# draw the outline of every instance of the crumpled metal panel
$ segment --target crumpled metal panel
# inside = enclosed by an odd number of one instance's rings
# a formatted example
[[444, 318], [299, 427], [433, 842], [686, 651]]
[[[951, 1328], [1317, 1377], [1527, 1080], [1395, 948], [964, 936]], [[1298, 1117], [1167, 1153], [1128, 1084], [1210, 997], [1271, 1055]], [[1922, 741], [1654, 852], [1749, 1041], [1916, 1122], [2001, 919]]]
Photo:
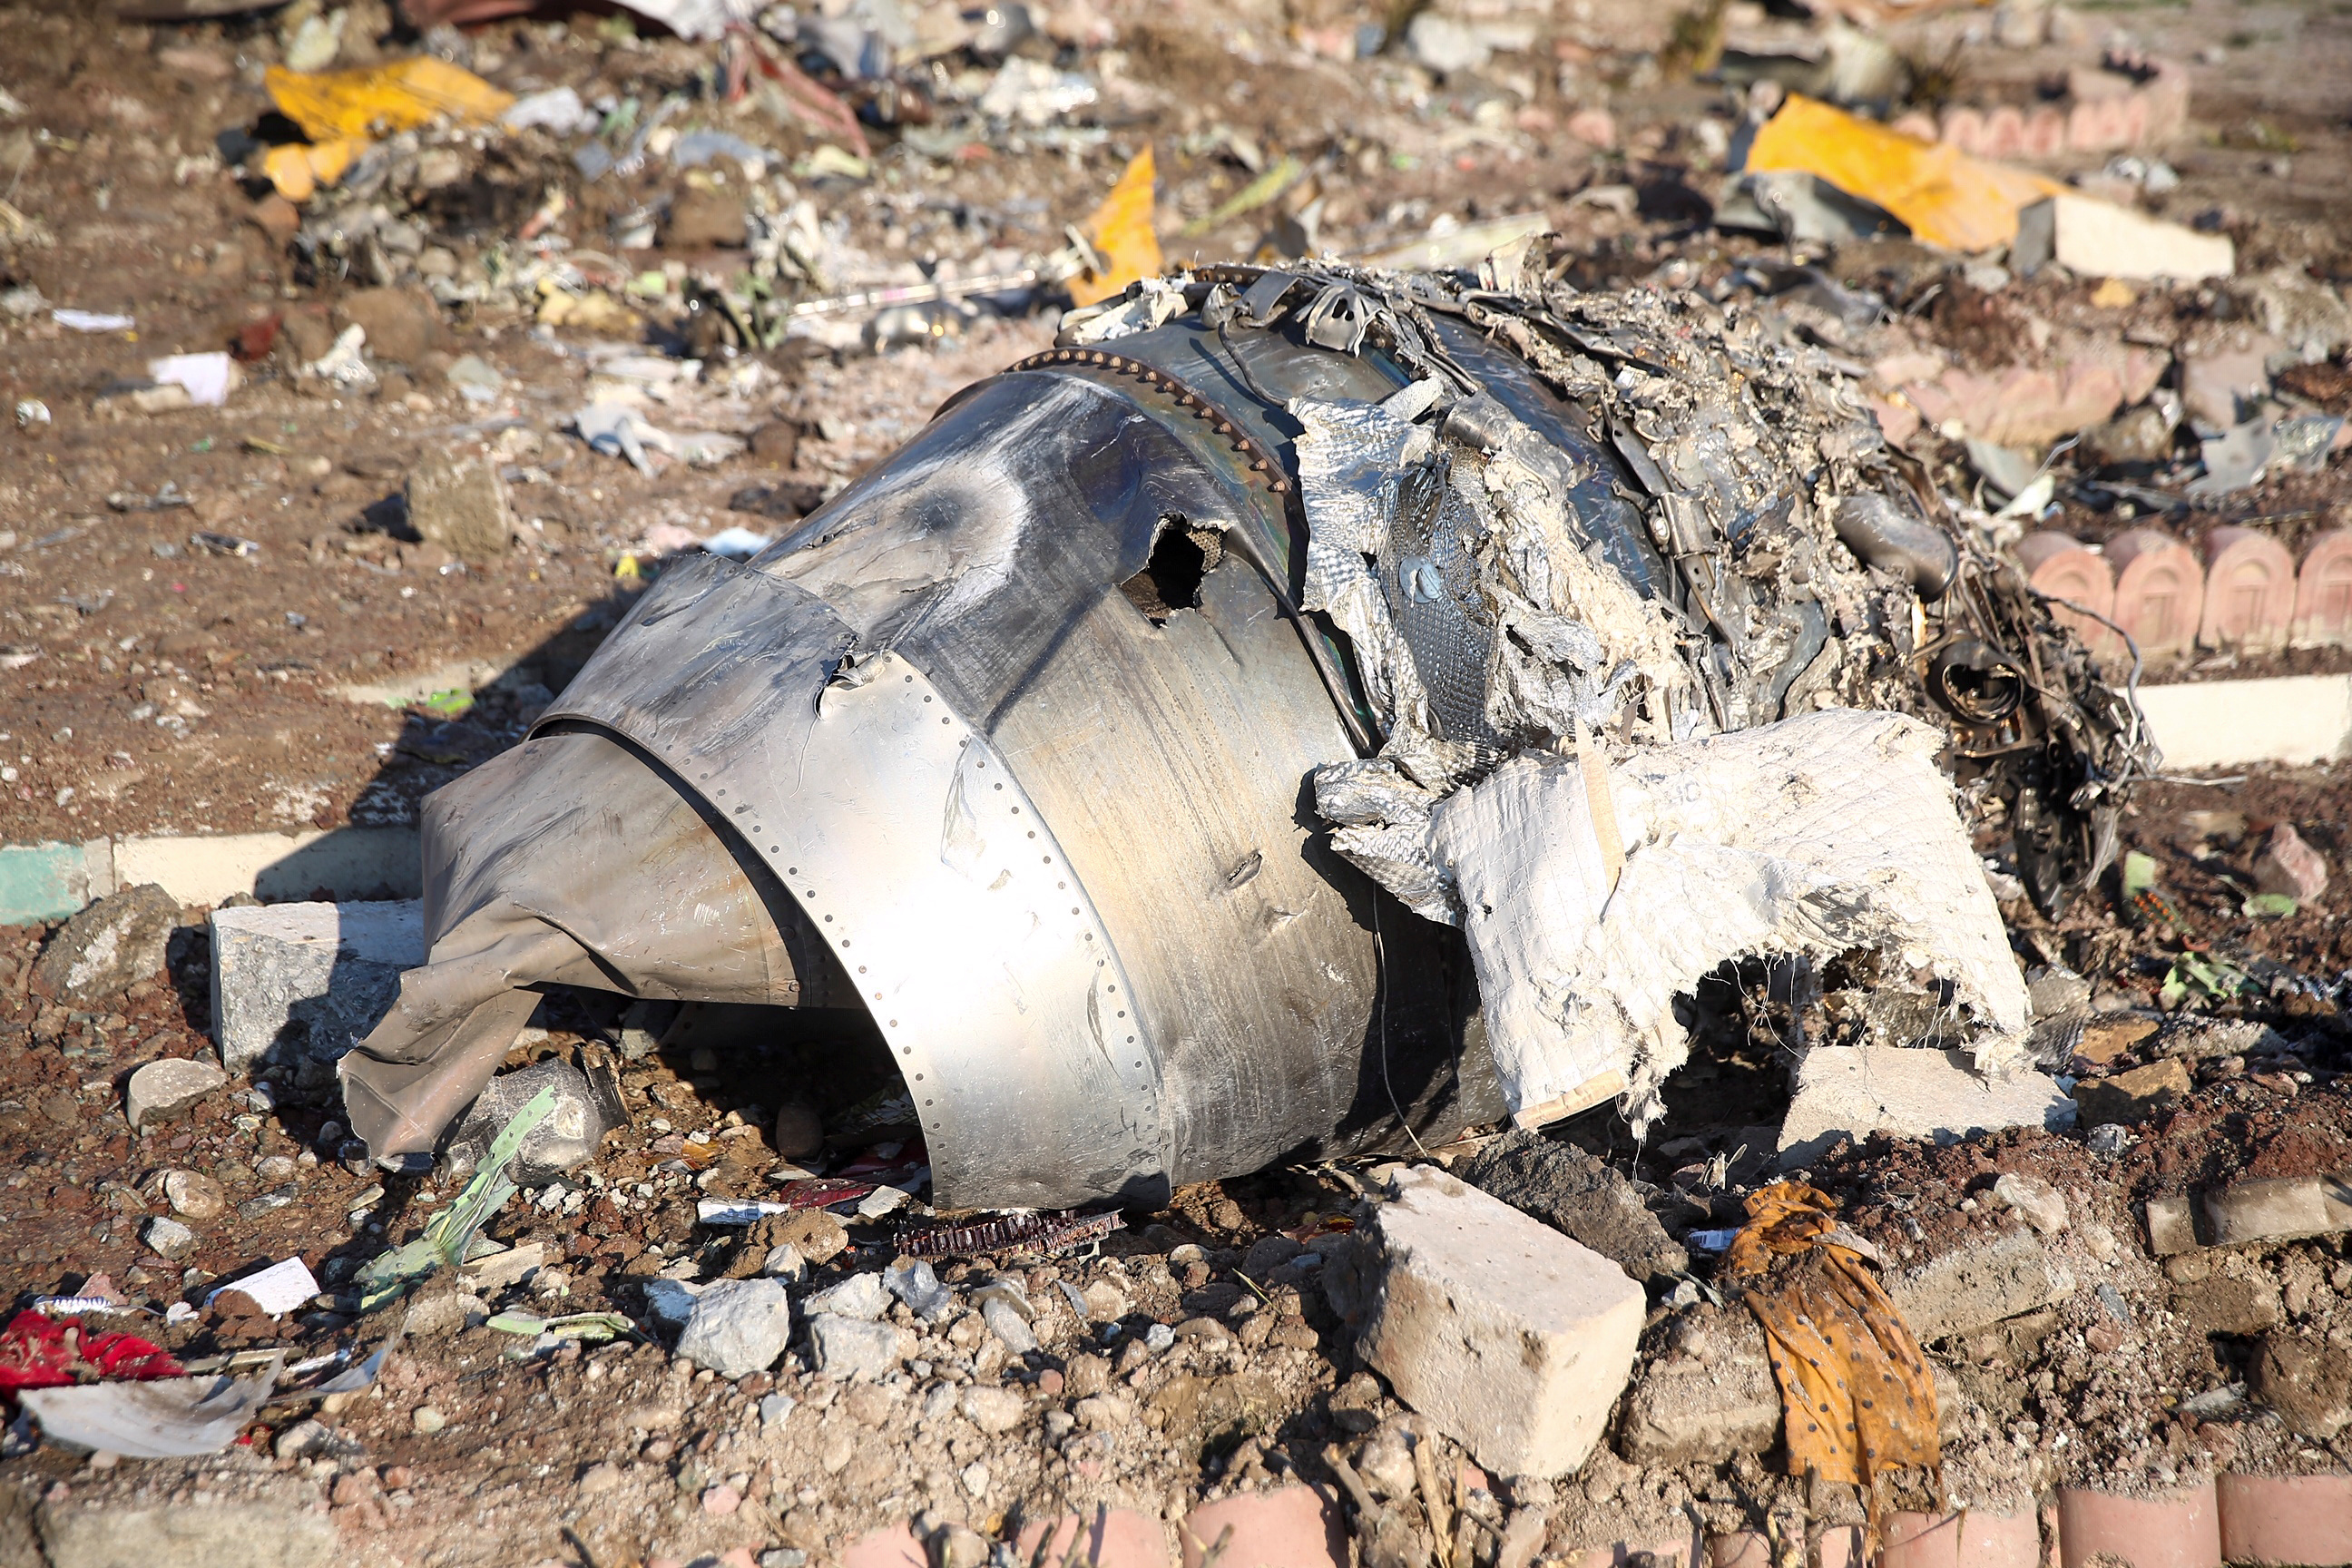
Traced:
[[714, 557], [669, 573], [575, 681], [546, 720], [593, 722], [645, 746], [724, 814], [799, 901], [878, 1025], [916, 1101], [941, 1202], [1054, 1207], [1114, 1193], [1150, 1196], [1160, 1182], [1165, 1138], [1153, 1053], [1111, 941], [1048, 824], [999, 754], [904, 658], [885, 651], [845, 664], [856, 635], [805, 589]]

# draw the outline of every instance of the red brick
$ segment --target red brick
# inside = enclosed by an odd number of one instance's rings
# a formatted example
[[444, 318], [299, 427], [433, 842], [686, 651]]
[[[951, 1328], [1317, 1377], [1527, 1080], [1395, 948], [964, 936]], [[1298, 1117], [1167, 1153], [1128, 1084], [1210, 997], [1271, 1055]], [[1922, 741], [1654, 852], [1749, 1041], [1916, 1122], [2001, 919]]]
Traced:
[[1972, 1510], [1941, 1516], [1898, 1510], [1888, 1521], [1880, 1568], [2039, 1568], [2042, 1546], [2041, 1526], [2033, 1510], [2011, 1514]]
[[1815, 1559], [1816, 1568], [1873, 1568], [1864, 1551], [1861, 1526], [1831, 1526], [1822, 1530]]
[[922, 1542], [917, 1538], [909, 1525], [902, 1523], [867, 1535], [848, 1546], [842, 1554], [843, 1568], [929, 1568], [929, 1555]]
[[2058, 1500], [2061, 1568], [2090, 1568], [2102, 1554], [2135, 1568], [2221, 1568], [2222, 1555], [2214, 1484], [2209, 1481], [2153, 1498], [2133, 1498], [2081, 1489], [2062, 1489]]
[[[2082, 605], [2097, 615], [2113, 619], [2115, 597], [2114, 574], [2106, 560], [2067, 534], [2046, 531], [2027, 534], [2016, 547], [2016, 555], [2028, 573], [2031, 585], [2040, 593]], [[2056, 618], [2074, 628], [2087, 646], [2097, 652], [2116, 644], [2115, 634], [2094, 617], [2058, 608]]]
[[1234, 1536], [1219, 1561], [1222, 1568], [1349, 1568], [1349, 1547], [1339, 1509], [1305, 1486], [1294, 1486], [1269, 1491], [1242, 1494], [1201, 1506], [1181, 1521], [1177, 1530], [1182, 1568], [1198, 1568], [1205, 1551], [1213, 1546], [1227, 1525], [1234, 1526]]
[[[1075, 1544], [1077, 1561], [1091, 1562], [1097, 1568], [1169, 1568], [1171, 1559], [1167, 1531], [1160, 1521], [1132, 1510], [1099, 1508], [1088, 1515], [1073, 1514], [1028, 1525], [1016, 1539], [1016, 1556], [1024, 1563], [1059, 1563], [1070, 1558]], [[1041, 1560], [1038, 1548], [1051, 1531], [1051, 1542]], [[1237, 1563], [1241, 1560], [1229, 1552], [1228, 1558]]]
[[1698, 1568], [1707, 1560], [1704, 1545], [1692, 1533], [1645, 1542], [1618, 1542], [1611, 1544], [1570, 1552], [1564, 1560], [1568, 1568], [1625, 1568], [1628, 1563], [1641, 1562], [1648, 1568]]
[[2299, 572], [2295, 613], [2295, 642], [2305, 646], [2342, 644], [2352, 640], [2352, 530], [2338, 530], [2318, 534], [2307, 550]]
[[2116, 575], [2115, 620], [2135, 640], [2143, 658], [2153, 660], [2189, 649], [2200, 626], [2203, 601], [2203, 574], [2194, 555], [2184, 545], [2155, 528], [2137, 528], [2119, 535], [2106, 546], [2106, 559]]
[[1708, 1561], [1712, 1568], [1772, 1568], [1773, 1555], [1769, 1538], [1762, 1532], [1743, 1531], [1726, 1534], [1710, 1534], [1707, 1539]]
[[2296, 592], [2294, 562], [2285, 548], [2271, 536], [2252, 528], [2228, 526], [2214, 528], [2205, 538], [2206, 584], [2198, 642], [2209, 647], [2242, 647], [2254, 652], [2274, 651], [2286, 644], [2294, 613]]
[[2298, 1564], [2307, 1568], [2336, 1568], [2352, 1563], [2352, 1475], [2341, 1474], [2278, 1478], [2230, 1474], [2219, 1478], [2216, 1488], [2223, 1556], [2231, 1563], [2253, 1565]]
[[1975, 109], [1964, 107], [1949, 110], [1944, 117], [1941, 140], [1965, 153], [1974, 156], [1983, 153], [1985, 146], [1985, 129], [1983, 115]]
[[2063, 154], [2066, 150], [2066, 122], [2063, 114], [2053, 106], [2043, 106], [2026, 118], [2023, 130], [2022, 151], [2027, 157], [2050, 158]]

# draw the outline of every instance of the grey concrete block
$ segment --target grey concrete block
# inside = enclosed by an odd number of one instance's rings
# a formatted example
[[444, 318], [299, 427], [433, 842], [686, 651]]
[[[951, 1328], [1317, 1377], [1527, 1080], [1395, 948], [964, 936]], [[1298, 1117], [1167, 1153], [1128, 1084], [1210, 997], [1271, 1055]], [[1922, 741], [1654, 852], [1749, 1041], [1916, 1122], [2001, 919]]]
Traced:
[[1967, 1242], [1916, 1268], [1887, 1277], [1886, 1291], [1920, 1342], [1974, 1331], [2061, 1300], [2073, 1293], [2078, 1284], [2071, 1270], [2029, 1229]]
[[426, 961], [421, 904], [406, 900], [373, 903], [297, 903], [217, 910], [212, 914], [215, 1032], [224, 1064], [232, 1072], [243, 1072], [279, 1054], [329, 1063], [338, 1060], [385, 1015], [396, 998], [401, 973]]
[[1487, 1194], [1433, 1168], [1408, 1168], [1395, 1176], [1396, 1200], [1379, 1208], [1367, 1256], [1358, 1262], [1363, 1286], [1359, 1350], [1368, 1363], [1387, 1376], [1399, 1397], [1469, 1448], [1480, 1465], [1500, 1474], [1553, 1478], [1579, 1468], [1598, 1441], [1632, 1370], [1645, 1306], [1644, 1292], [1613, 1262]]
[[1966, 1053], [1921, 1047], [1823, 1047], [1810, 1050], [1800, 1062], [1791, 1102], [1781, 1129], [1780, 1149], [1782, 1168], [1801, 1167], [1828, 1151], [1841, 1136], [1857, 1140], [1882, 1130], [1895, 1136], [1951, 1142], [1975, 1131], [2029, 1125], [2059, 1131], [2074, 1126], [2076, 1108], [2050, 1077], [2028, 1069], [2006, 1079], [1982, 1078], [1970, 1068]]
[[328, 1514], [313, 1510], [291, 1484], [271, 1489], [271, 1494], [250, 1501], [216, 1500], [198, 1503], [86, 1500], [78, 1489], [60, 1500], [41, 1503], [36, 1520], [49, 1568], [158, 1568], [161, 1564], [236, 1563], [241, 1568], [321, 1568], [337, 1558], [338, 1529]]

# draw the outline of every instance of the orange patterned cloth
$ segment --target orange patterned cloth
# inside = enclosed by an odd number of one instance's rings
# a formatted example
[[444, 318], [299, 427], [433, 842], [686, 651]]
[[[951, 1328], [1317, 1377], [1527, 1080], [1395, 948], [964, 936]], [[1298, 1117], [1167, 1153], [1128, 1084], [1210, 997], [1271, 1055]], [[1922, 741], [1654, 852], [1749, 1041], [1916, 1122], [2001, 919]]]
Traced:
[[1739, 1291], [1763, 1328], [1771, 1365], [1781, 1392], [1790, 1473], [1869, 1488], [1874, 1476], [1902, 1468], [1937, 1468], [1940, 1458], [1936, 1400], [1931, 1374], [1911, 1331], [1859, 1253], [1832, 1239], [1836, 1201], [1807, 1184], [1780, 1182], [1747, 1199], [1748, 1223], [1734, 1238], [1717, 1278], [1724, 1289]]

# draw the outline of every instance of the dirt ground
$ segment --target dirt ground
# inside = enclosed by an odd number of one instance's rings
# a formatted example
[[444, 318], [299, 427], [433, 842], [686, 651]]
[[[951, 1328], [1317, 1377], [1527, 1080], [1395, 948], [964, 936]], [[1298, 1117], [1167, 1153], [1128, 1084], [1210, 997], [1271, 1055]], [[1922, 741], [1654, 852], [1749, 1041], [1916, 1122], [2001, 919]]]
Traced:
[[[2056, 336], [2174, 349], [2245, 320], [2231, 288], [2148, 289], [2118, 307], [2089, 279], [1996, 279], [1906, 241], [1802, 252], [1710, 224], [1747, 91], [1662, 70], [1671, 11], [1617, 0], [1465, 9], [1532, 29], [1483, 68], [1433, 73], [1400, 51], [1342, 60], [1330, 41], [1399, 17], [1332, 1], [1041, 6], [1052, 39], [1028, 57], [1087, 72], [1100, 96], [1076, 122], [951, 138], [927, 108], [877, 111], [865, 174], [812, 160], [824, 138], [710, 95], [715, 47], [634, 33], [601, 5], [434, 33], [429, 46], [509, 90], [690, 106], [669, 129], [740, 134], [766, 158], [583, 177], [555, 137], [429, 132], [376, 198], [289, 215], [228, 153], [238, 136], [276, 136], [261, 78], [285, 49], [271, 13], [156, 22], [26, 0], [0, 7], [0, 411], [39, 405], [0, 426], [0, 842], [415, 824], [423, 796], [517, 740], [667, 561], [730, 526], [770, 536], [909, 437], [952, 392], [1053, 342], [1052, 290], [954, 319], [919, 344], [730, 343], [698, 287], [750, 269], [741, 216], [807, 203], [819, 292], [1011, 271], [1056, 249], [1147, 143], [1160, 160], [1159, 226], [1171, 265], [1271, 254], [1283, 221], [1353, 257], [1524, 212], [1547, 219], [1579, 285], [1745, 291], [1756, 265], [1813, 260], [1889, 307], [1850, 347], [1865, 359], [1922, 347], [1981, 371], [2030, 360]], [[904, 1367], [876, 1383], [820, 1378], [801, 1339], [777, 1369], [729, 1384], [672, 1358], [647, 1286], [758, 1270], [767, 1237], [697, 1223], [695, 1202], [915, 1156], [849, 1139], [795, 1167], [774, 1146], [778, 1103], [819, 1093], [822, 1039], [722, 1052], [684, 1045], [620, 1062], [628, 1125], [578, 1173], [527, 1190], [488, 1233], [543, 1258], [529, 1278], [468, 1296], [446, 1272], [404, 1310], [359, 1315], [352, 1275], [452, 1193], [449, 1181], [384, 1176], [317, 1097], [240, 1084], [137, 1136], [123, 1126], [119, 1085], [142, 1062], [211, 1051], [205, 911], [188, 910], [165, 968], [95, 1011], [46, 1007], [27, 988], [47, 928], [0, 929], [0, 1290], [17, 1302], [108, 1286], [130, 1309], [90, 1320], [152, 1337], [193, 1364], [263, 1345], [366, 1355], [405, 1321], [369, 1391], [281, 1403], [215, 1459], [99, 1465], [48, 1447], [0, 1458], [0, 1482], [55, 1501], [326, 1510], [353, 1563], [622, 1564], [751, 1548], [790, 1568], [908, 1516], [1000, 1541], [1028, 1521], [1109, 1502], [1176, 1521], [1207, 1499], [1297, 1479], [1331, 1487], [1334, 1443], [1382, 1498], [1413, 1489], [1406, 1438], [1461, 1460], [1361, 1367], [1318, 1276], [1364, 1207], [1361, 1167], [1287, 1168], [1193, 1189], [1086, 1248], [940, 1259], [955, 1303], [935, 1322], [892, 1305]], [[2231, 1179], [2337, 1172], [2352, 1164], [2345, 923], [2352, 798], [2339, 767], [2143, 784], [2126, 816], [2125, 847], [2151, 856], [2169, 913], [2154, 919], [2108, 878], [2056, 920], [2005, 904], [2020, 958], [2081, 973], [2094, 1025], [2132, 1044], [2063, 1064], [2087, 1081], [2178, 1060], [2189, 1082], [2111, 1156], [2060, 1133], [1835, 1149], [1810, 1173], [1896, 1262], [2019, 1226], [1989, 1190], [2007, 1172], [2051, 1182], [2074, 1208], [2060, 1250], [2097, 1289], [1931, 1351], [1949, 1391], [1948, 1495], [2002, 1500], [2080, 1479], [2145, 1490], [2228, 1464], [2341, 1468], [2352, 1447], [2285, 1426], [2243, 1394], [2273, 1334], [2352, 1348], [2352, 1262], [2332, 1237], [2185, 1265], [2148, 1257], [2138, 1205]], [[1881, 29], [1949, 103], [2032, 103], [2111, 48], [2181, 62], [2191, 109], [2147, 210], [2233, 237], [2242, 278], [2288, 267], [2341, 290], [2352, 280], [2352, 6], [2098, 0], [2055, 10], [2038, 45], [2000, 45], [1992, 9], [1935, 10]], [[1702, 1047], [1667, 1089], [1668, 1123], [1640, 1143], [1604, 1110], [1556, 1132], [1603, 1159], [1672, 1237], [1740, 1223], [1787, 1101], [1791, 1020], [1757, 968], [1701, 986]], [[1554, 1553], [1635, 1527], [1860, 1519], [1857, 1499], [1805, 1492], [1768, 1456], [1643, 1469], [1607, 1447], [1567, 1482], [1465, 1477], [1456, 1500], [1479, 1568], [1517, 1510], [1542, 1509]], [[480, 454], [500, 470], [514, 526], [503, 552], [469, 563], [415, 533], [402, 496], [422, 461]], [[2352, 521], [2352, 460], [2341, 451], [2169, 521], [2259, 526], [2295, 552]], [[636, 466], [590, 448], [569, 422], [595, 389], [628, 376], [653, 424], [744, 437], [740, 453]], [[225, 407], [142, 412], [130, 395], [151, 356], [236, 342], [247, 363]], [[2253, 858], [2274, 823], [2290, 823], [2335, 868], [2329, 890], [2283, 917], [2248, 914]], [[285, 1321], [204, 1306], [210, 1285], [299, 1256], [324, 1290]], [[650, 1334], [552, 1350], [485, 1322], [499, 1309], [620, 1311]], [[807, 1290], [874, 1271], [933, 1218], [854, 1219]], [[145, 1242], [173, 1172], [218, 1184], [193, 1251], [161, 1258]], [[559, 999], [509, 1065], [615, 1044], [611, 1015]], [[2333, 648], [2189, 655], [2167, 679], [2352, 668]], [[2040, 525], [2102, 542], [2146, 516], [2066, 489]], [[363, 318], [376, 384], [349, 389], [297, 371]], [[1653, 1280], [1651, 1343], [1675, 1333], [1714, 1265], [1694, 1251], [1688, 1289]], [[1017, 1284], [1037, 1346], [1009, 1345], [978, 1303], [993, 1279]], [[1911, 447], [1952, 495], [1977, 483], [1963, 445], [1926, 428]], [[1306, 171], [1275, 203], [1219, 222], [1213, 213], [1286, 154]], [[2297, 406], [2352, 412], [2342, 360], [2300, 367]], [[2198, 1020], [2270, 1025], [2262, 1051], [2199, 1052]], [[419, 47], [378, 5], [345, 31], [386, 57]], [[594, 327], [545, 321], [550, 292], [629, 303]], [[1769, 40], [1792, 23], [1735, 4], [1727, 36]], [[2044, 173], [2110, 182], [2107, 153], [2065, 153]], [[131, 314], [131, 329], [72, 331], [50, 307]], [[2190, 957], [2232, 984], [2168, 992]], [[701, 373], [614, 371], [632, 353]]]

